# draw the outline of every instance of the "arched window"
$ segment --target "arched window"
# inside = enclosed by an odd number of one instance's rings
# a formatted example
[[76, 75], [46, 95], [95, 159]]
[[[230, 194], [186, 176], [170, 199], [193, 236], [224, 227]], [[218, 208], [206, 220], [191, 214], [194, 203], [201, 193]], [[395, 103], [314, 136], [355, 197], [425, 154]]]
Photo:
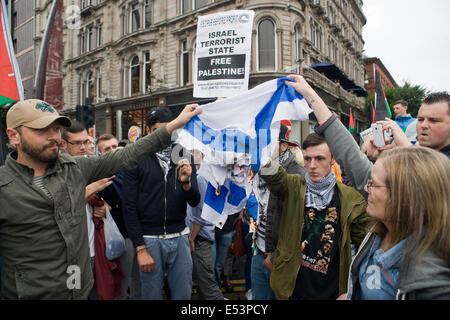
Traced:
[[140, 69], [139, 60], [138, 56], [134, 56], [131, 60], [130, 65], [130, 76], [129, 81], [130, 95], [138, 94], [139, 93], [140, 83]]
[[257, 32], [257, 39], [258, 51], [257, 49], [258, 56], [257, 60], [258, 64], [258, 71], [276, 71], [276, 37], [275, 26], [274, 22], [270, 19], [267, 18], [262, 20], [258, 25]]

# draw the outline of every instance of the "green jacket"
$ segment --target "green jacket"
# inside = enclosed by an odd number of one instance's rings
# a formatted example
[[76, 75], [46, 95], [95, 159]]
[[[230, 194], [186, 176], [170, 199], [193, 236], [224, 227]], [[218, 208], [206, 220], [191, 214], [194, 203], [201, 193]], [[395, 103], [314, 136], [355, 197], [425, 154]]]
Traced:
[[49, 197], [39, 188], [33, 184], [34, 170], [15, 161], [16, 153], [8, 155], [5, 165], [0, 168], [0, 255], [3, 259], [2, 282], [1, 295], [3, 299], [86, 299], [93, 286], [93, 278], [90, 262], [85, 201], [85, 187], [92, 182], [135, 167], [148, 156], [170, 145], [171, 137], [164, 127], [125, 148], [100, 156], [82, 156], [74, 157], [62, 153], [55, 163], [47, 169], [43, 180], [53, 199]]
[[[267, 183], [270, 192], [281, 198], [283, 202], [278, 244], [274, 254], [273, 267], [270, 282], [272, 288], [278, 300], [288, 299], [292, 294], [295, 287], [297, 275], [301, 265], [301, 244], [304, 216], [304, 207], [306, 188], [306, 181], [302, 176], [295, 174], [287, 174], [283, 168], [273, 161], [261, 171], [261, 175]], [[358, 248], [368, 230], [369, 218], [366, 213], [366, 203], [362, 195], [352, 188], [337, 182], [341, 206], [340, 218], [341, 224], [341, 236], [339, 240], [340, 267], [339, 274], [339, 294], [347, 292], [347, 281], [352, 258], [351, 249], [351, 240]]]

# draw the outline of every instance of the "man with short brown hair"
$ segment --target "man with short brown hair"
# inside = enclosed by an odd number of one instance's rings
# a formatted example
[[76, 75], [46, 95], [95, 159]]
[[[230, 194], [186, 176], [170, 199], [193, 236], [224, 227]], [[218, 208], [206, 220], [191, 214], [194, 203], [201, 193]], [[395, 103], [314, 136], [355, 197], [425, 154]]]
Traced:
[[97, 140], [97, 147], [100, 154], [102, 154], [115, 150], [119, 147], [117, 139], [114, 135], [110, 134], [102, 134]]
[[404, 100], [399, 100], [395, 102], [393, 107], [395, 115], [395, 121], [405, 133], [408, 137], [411, 142], [415, 143], [417, 134], [416, 131], [416, 123], [417, 119], [413, 118], [411, 114], [407, 114], [408, 102]]
[[[304, 177], [298, 174], [288, 174], [282, 166], [273, 162], [268, 163], [261, 177], [265, 180], [270, 191], [283, 201], [279, 238], [275, 253], [270, 283], [277, 299], [320, 300], [335, 299], [347, 290], [347, 281], [351, 258], [351, 243], [358, 247], [366, 234], [369, 218], [365, 211], [366, 203], [363, 197], [355, 190], [337, 181], [332, 169], [335, 160], [326, 142], [325, 138], [314, 133], [306, 137], [302, 145], [303, 156], [307, 172]], [[328, 243], [326, 254], [323, 249], [326, 241]]]
[[417, 139], [420, 145], [432, 148], [445, 154], [450, 158], [450, 95], [446, 92], [438, 92], [431, 94], [424, 99], [418, 113], [417, 124]]

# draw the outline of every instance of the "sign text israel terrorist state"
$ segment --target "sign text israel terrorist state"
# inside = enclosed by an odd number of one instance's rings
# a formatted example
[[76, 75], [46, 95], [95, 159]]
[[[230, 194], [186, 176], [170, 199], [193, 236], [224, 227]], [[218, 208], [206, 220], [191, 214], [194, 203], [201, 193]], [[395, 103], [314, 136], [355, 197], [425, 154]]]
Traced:
[[251, 45], [251, 41], [254, 12], [250, 10], [235, 10], [198, 17], [194, 72], [194, 97], [229, 97], [248, 90], [249, 71], [250, 65]]

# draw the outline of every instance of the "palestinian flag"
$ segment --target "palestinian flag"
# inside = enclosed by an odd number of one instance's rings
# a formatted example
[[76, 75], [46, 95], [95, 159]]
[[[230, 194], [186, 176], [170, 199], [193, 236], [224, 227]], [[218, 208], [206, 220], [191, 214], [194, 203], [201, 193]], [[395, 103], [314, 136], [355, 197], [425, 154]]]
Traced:
[[19, 100], [23, 100], [23, 87], [18, 65], [12, 44], [11, 35], [7, 17], [6, 8], [3, 0], [1, 1], [0, 12], [0, 71], [0, 105], [14, 102]]
[[353, 133], [355, 129], [355, 125], [353, 116], [351, 107], [350, 110], [350, 116], [348, 130], [351, 132], [349, 133]]
[[375, 123], [375, 111], [374, 106], [372, 101], [371, 103], [371, 123]]
[[375, 117], [374, 122], [382, 120], [385, 120], [386, 117], [391, 118], [391, 113], [390, 108], [388, 103], [381, 83], [380, 76], [376, 68], [376, 64], [373, 64], [373, 68], [375, 85]]

